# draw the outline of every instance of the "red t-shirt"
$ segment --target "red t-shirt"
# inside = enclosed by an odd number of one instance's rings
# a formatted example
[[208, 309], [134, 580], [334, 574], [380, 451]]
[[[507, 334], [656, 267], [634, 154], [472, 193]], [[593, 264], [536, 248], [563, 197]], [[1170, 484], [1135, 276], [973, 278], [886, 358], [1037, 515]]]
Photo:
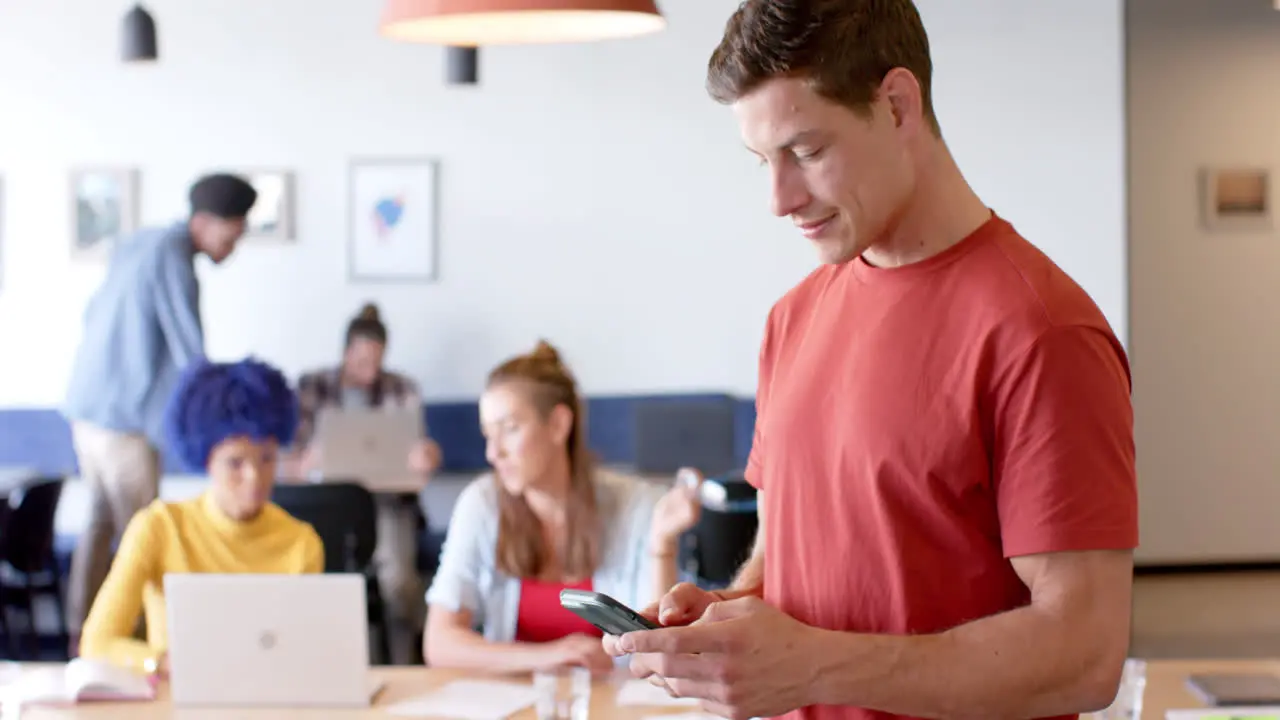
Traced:
[[516, 640], [522, 642], [549, 642], [577, 633], [600, 637], [604, 634], [592, 625], [560, 605], [559, 592], [564, 589], [592, 590], [592, 579], [588, 579], [574, 584], [555, 583], [529, 579], [522, 580], [517, 620]]
[[[971, 236], [934, 257], [900, 268], [876, 268], [861, 260], [818, 269], [779, 301], [770, 314], [761, 352], [756, 433], [745, 477], [764, 492], [765, 599], [806, 624], [834, 630], [890, 634], [929, 634], [1027, 604], [1030, 594], [1013, 570], [1008, 558], [1035, 553], [1136, 547], [1137, 497], [1129, 370], [1125, 352], [1090, 297], [1048, 258], [995, 216]], [[883, 719], [889, 715], [852, 708], [813, 707], [797, 713], [804, 720]]]

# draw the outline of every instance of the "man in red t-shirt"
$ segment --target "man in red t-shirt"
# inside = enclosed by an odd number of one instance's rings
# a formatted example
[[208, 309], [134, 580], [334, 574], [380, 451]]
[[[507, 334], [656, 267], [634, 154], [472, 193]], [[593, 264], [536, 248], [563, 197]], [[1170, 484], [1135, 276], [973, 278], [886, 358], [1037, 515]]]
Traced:
[[1032, 718], [1069, 716], [1106, 706], [1115, 695], [1128, 645], [1133, 548], [1137, 545], [1137, 502], [1129, 371], [1124, 351], [1089, 295], [971, 191], [943, 141], [930, 99], [931, 62], [923, 24], [911, 0], [747, 0], [732, 17], [710, 62], [708, 86], [715, 99], [733, 106], [745, 141], [771, 173], [774, 213], [790, 217], [817, 249], [824, 264], [781, 299], [770, 312], [760, 356], [757, 423], [746, 479], [761, 492], [761, 523], [755, 551], [731, 591], [714, 595], [683, 584], [647, 612], [668, 628], [604, 639], [610, 654], [632, 654], [632, 671], [721, 714], [739, 719], [790, 714], [805, 720], [916, 717]]

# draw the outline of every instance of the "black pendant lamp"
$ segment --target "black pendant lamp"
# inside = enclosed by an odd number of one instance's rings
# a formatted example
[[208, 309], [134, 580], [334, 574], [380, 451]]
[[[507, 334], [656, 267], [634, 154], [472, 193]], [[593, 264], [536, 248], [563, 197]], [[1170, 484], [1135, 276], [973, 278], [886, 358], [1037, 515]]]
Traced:
[[155, 61], [158, 57], [157, 36], [154, 18], [140, 5], [135, 5], [124, 17], [122, 29], [122, 59], [127, 62]]
[[449, 85], [475, 85], [478, 81], [478, 47], [446, 46], [446, 80]]

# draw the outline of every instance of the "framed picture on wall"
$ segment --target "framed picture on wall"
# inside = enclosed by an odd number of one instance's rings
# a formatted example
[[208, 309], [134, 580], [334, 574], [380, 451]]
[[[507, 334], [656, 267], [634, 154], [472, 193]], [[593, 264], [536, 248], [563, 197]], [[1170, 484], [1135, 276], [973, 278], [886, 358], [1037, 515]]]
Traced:
[[385, 282], [434, 282], [437, 278], [438, 194], [438, 161], [428, 158], [402, 158], [398, 159], [358, 159], [351, 162], [349, 170], [349, 209], [348, 276], [351, 281]]
[[1216, 231], [1267, 231], [1273, 229], [1276, 198], [1274, 182], [1269, 169], [1254, 167], [1210, 167], [1201, 169], [1200, 176], [1201, 210], [1203, 223], [1206, 229]]
[[245, 238], [251, 240], [293, 241], [295, 237], [294, 178], [293, 173], [288, 171], [259, 169], [240, 172], [253, 186], [259, 195], [247, 219]]
[[70, 180], [70, 207], [71, 229], [70, 254], [73, 259], [103, 259], [108, 255], [115, 240], [137, 231], [139, 224], [138, 191], [139, 187], [139, 172], [134, 168], [92, 167], [72, 170]]

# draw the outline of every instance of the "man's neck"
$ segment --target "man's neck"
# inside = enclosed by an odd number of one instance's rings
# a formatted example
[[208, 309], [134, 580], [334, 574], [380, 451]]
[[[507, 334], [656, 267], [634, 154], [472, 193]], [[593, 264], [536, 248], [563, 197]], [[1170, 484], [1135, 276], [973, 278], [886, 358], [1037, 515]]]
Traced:
[[203, 252], [198, 238], [190, 219], [181, 225], [185, 231], [186, 237], [191, 249], [193, 256]]
[[891, 226], [885, 240], [877, 243], [864, 252], [863, 259], [877, 267], [898, 267], [922, 261], [942, 252], [966, 238], [991, 218], [991, 211], [970, 187], [944, 144], [940, 140], [921, 169], [918, 186], [913, 199]]

